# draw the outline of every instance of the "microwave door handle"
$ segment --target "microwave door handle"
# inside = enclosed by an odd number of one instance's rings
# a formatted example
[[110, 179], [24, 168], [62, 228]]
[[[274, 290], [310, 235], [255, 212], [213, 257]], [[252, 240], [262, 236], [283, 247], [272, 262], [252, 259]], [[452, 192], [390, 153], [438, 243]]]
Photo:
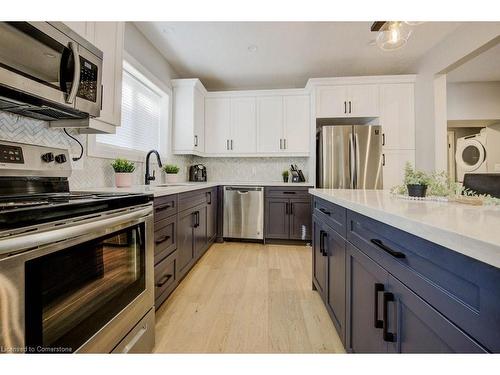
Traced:
[[79, 86], [80, 80], [80, 70], [81, 70], [79, 54], [78, 53], [78, 48], [77, 44], [73, 42], [69, 42], [68, 46], [73, 54], [74, 60], [74, 72], [72, 84], [71, 89], [66, 98], [66, 103], [73, 104], [76, 98]]

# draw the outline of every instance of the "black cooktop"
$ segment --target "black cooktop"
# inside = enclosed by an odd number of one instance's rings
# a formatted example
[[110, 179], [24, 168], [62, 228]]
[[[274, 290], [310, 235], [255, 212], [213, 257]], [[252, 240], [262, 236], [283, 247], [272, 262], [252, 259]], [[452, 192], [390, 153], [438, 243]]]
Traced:
[[19, 228], [51, 221], [61, 220], [78, 216], [82, 216], [105, 211], [128, 207], [147, 203], [153, 200], [153, 196], [148, 194], [132, 193], [83, 192], [59, 192], [55, 193], [49, 193], [26, 195], [6, 195], [0, 196], [0, 231], [8, 229]]

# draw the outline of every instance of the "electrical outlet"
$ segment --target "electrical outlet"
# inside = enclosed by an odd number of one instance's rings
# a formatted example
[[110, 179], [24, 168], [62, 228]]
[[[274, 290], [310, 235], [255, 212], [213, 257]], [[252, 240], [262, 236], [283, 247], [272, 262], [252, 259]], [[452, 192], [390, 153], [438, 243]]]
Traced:
[[70, 158], [72, 170], [83, 170], [84, 168], [84, 158], [79, 159], [81, 160], [75, 161], [72, 159], [75, 158], [79, 157], [79, 153], [78, 155], [75, 154], [71, 155], [70, 153]]

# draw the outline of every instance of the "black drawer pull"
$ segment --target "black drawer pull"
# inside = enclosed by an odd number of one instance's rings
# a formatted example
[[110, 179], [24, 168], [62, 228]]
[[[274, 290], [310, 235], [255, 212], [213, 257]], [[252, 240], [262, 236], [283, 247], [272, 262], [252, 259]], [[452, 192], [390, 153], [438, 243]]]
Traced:
[[172, 207], [172, 205], [171, 204], [167, 204], [167, 205], [162, 206], [155, 209], [156, 212], [161, 212], [166, 210]]
[[375, 283], [374, 304], [374, 327], [377, 328], [383, 328], [383, 320], [379, 320], [378, 317], [378, 313], [379, 307], [378, 303], [379, 297], [379, 292], [380, 292], [384, 291], [384, 284], [379, 283]]
[[394, 301], [394, 296], [392, 293], [388, 292], [384, 292], [383, 299], [383, 340], [387, 342], [396, 342], [396, 334], [392, 333], [388, 331], [388, 303]]
[[292, 191], [283, 191], [283, 194], [296, 194], [296, 192]]
[[326, 248], [325, 247], [325, 239], [328, 235], [326, 231], [320, 230], [320, 253], [324, 256], [328, 256], [328, 253]]
[[394, 250], [384, 244], [381, 240], [375, 239], [371, 239], [370, 241], [377, 246], [389, 254], [396, 258], [400, 258], [401, 259], [406, 257], [404, 253], [397, 251]]
[[172, 237], [168, 236], [162, 236], [164, 237], [160, 237], [160, 238], [155, 240], [155, 244], [160, 244], [170, 239]]
[[156, 283], [156, 287], [160, 288], [168, 282], [172, 276], [172, 274], [168, 274], [164, 276], [157, 282], [159, 283]]
[[330, 214], [332, 213], [323, 208], [319, 208], [320, 211], [324, 214], [328, 216], [332, 215]]

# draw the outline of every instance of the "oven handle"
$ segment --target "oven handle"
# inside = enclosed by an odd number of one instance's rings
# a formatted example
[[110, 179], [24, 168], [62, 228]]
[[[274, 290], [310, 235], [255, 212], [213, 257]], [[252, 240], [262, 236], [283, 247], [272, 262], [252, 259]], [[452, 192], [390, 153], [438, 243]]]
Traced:
[[0, 255], [15, 252], [21, 250], [49, 244], [57, 242], [70, 240], [80, 236], [88, 234], [92, 231], [127, 223], [147, 216], [152, 213], [152, 207], [148, 207], [139, 210], [113, 217], [95, 221], [54, 230], [50, 230], [43, 232], [37, 232], [27, 235], [23, 235], [11, 238], [0, 240]]
[[74, 42], [69, 42], [68, 46], [72, 52], [74, 59], [74, 71], [72, 84], [71, 89], [66, 99], [66, 103], [73, 104], [75, 100], [79, 88], [80, 80], [80, 74], [81, 68], [80, 63], [80, 59], [78, 51], [78, 45]]

